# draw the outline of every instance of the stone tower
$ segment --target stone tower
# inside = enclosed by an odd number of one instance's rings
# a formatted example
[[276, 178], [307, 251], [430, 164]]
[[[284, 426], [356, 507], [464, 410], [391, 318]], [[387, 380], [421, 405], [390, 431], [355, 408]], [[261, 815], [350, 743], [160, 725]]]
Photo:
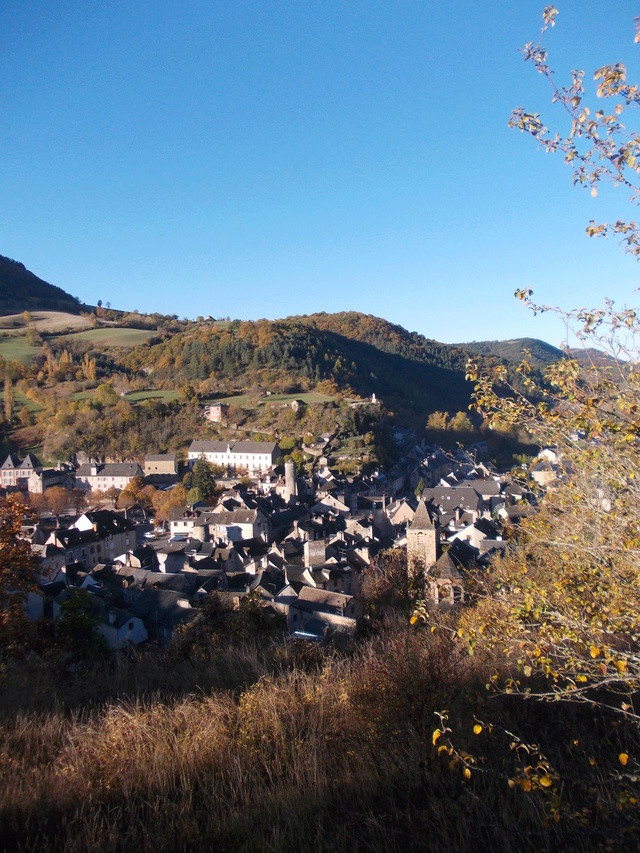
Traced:
[[285, 463], [285, 486], [284, 499], [288, 504], [297, 494], [297, 488], [295, 462], [289, 461]]
[[415, 568], [422, 564], [426, 570], [433, 566], [437, 559], [437, 530], [432, 522], [424, 500], [420, 499], [413, 520], [407, 530], [407, 556], [409, 569]]

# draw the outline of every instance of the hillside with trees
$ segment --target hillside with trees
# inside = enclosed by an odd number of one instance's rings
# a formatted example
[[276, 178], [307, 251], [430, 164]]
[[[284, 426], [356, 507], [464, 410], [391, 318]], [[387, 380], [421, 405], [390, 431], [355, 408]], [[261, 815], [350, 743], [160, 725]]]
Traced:
[[488, 357], [498, 360], [505, 364], [518, 364], [526, 351], [529, 355], [529, 362], [535, 368], [542, 370], [548, 365], [562, 358], [563, 354], [562, 350], [538, 339], [528, 338], [521, 338], [501, 341], [482, 341], [458, 344], [460, 348], [470, 355]]
[[147, 371], [159, 385], [168, 382], [219, 382], [245, 389], [255, 384], [278, 389], [292, 384], [304, 389], [314, 388], [318, 383], [329, 381], [341, 390], [366, 397], [375, 394], [391, 410], [409, 417], [425, 418], [430, 412], [440, 409], [456, 411], [469, 404], [471, 387], [464, 378], [465, 355], [458, 349], [431, 341], [374, 317], [354, 313], [290, 318], [284, 320], [234, 321], [226, 325], [199, 324], [153, 346], [133, 349], [126, 362], [133, 371]]
[[27, 269], [23, 264], [4, 256], [0, 255], [0, 315], [4, 315], [29, 311], [61, 311], [73, 314], [78, 314], [83, 306], [79, 299], [69, 294], [62, 289], [45, 281]]

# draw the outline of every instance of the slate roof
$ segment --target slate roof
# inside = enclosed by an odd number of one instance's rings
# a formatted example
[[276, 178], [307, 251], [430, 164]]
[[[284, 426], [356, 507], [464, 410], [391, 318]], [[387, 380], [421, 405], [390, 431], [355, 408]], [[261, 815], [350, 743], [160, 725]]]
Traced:
[[22, 461], [19, 467], [25, 469], [27, 468], [35, 470], [37, 469], [41, 469], [43, 466], [34, 454], [28, 453]]
[[294, 605], [300, 609], [313, 612], [322, 612], [333, 613], [339, 615], [343, 615], [346, 608], [353, 597], [343, 594], [324, 590], [308, 586], [303, 586], [300, 590]]
[[412, 521], [410, 525], [411, 529], [428, 530], [433, 530], [433, 525], [429, 513], [423, 500], [420, 500]]
[[171, 628], [195, 615], [193, 610], [180, 604], [179, 600], [184, 600], [184, 595], [175, 591], [147, 588], [138, 597], [131, 610], [132, 614], [141, 618], [152, 625], [162, 625]]
[[20, 468], [20, 458], [17, 453], [10, 453], [7, 457], [2, 464], [2, 468]]
[[444, 510], [450, 510], [458, 506], [463, 509], [478, 510], [483, 504], [482, 498], [480, 497], [475, 489], [469, 486], [459, 486], [457, 487], [439, 487], [431, 489], [425, 489], [423, 493], [423, 499], [431, 502], [435, 505], [442, 506]]
[[116, 513], [106, 510], [96, 510], [92, 511], [87, 511], [85, 515], [97, 528], [97, 532], [99, 536], [111, 535], [124, 532], [128, 530], [133, 530], [134, 526], [126, 519]]
[[[102, 463], [95, 465], [86, 462], [77, 469], [77, 476], [82, 477], [92, 476], [127, 477], [142, 476], [143, 472], [138, 463]], [[94, 466], [97, 470], [97, 474], [92, 474], [91, 470]]]
[[251, 524], [257, 520], [258, 510], [243, 510], [239, 509], [231, 511], [225, 511], [217, 513], [210, 519], [210, 523], [214, 523], [218, 525]]
[[439, 578], [455, 580], [460, 580], [461, 576], [456, 564], [448, 551], [440, 556], [435, 565]]

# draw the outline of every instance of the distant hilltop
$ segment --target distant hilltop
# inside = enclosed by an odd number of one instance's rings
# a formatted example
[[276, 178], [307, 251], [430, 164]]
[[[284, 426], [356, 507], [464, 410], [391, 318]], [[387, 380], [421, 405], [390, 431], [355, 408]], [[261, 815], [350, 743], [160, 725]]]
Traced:
[[82, 302], [62, 289], [43, 280], [27, 269], [23, 264], [4, 256], [0, 255], [0, 315], [6, 315], [28, 311], [58, 311], [77, 314], [85, 307]]

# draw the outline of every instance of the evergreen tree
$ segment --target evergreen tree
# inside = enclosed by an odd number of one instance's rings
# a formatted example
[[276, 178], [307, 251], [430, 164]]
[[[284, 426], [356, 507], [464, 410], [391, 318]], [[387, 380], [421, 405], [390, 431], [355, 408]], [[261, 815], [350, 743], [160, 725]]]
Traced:
[[203, 501], [207, 501], [215, 494], [216, 484], [211, 467], [204, 457], [200, 457], [195, 464], [192, 471], [191, 488], [189, 496], [196, 499], [191, 502]]

